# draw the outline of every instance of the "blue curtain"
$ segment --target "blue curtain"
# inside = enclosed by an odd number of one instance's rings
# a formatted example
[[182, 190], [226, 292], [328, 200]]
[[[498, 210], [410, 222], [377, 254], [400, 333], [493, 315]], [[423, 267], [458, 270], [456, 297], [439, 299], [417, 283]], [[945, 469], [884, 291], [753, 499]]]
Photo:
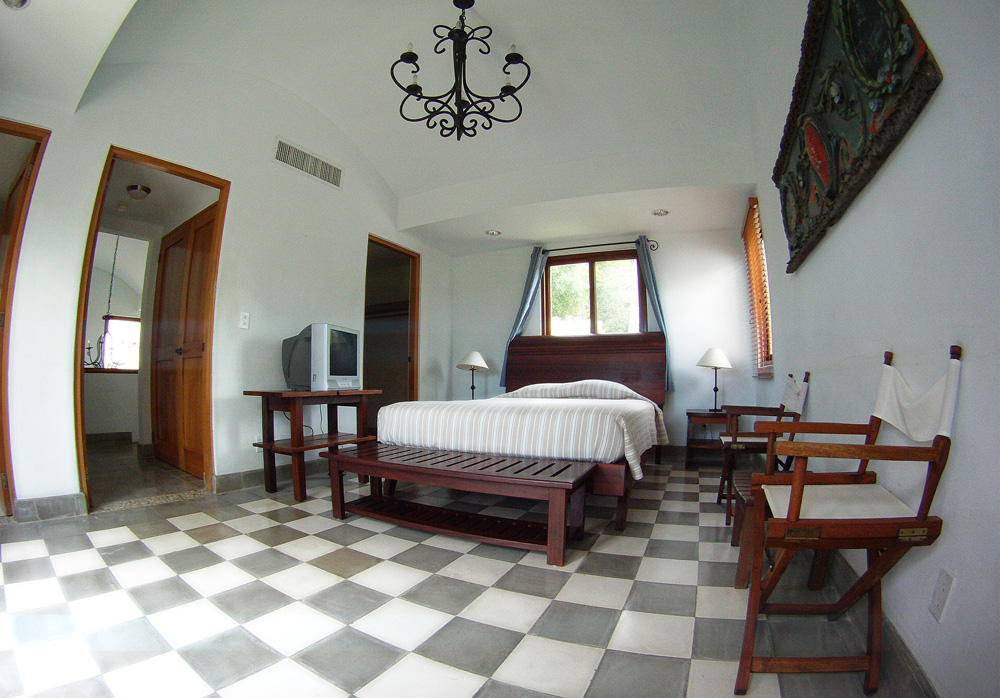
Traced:
[[512, 330], [507, 342], [502, 370], [500, 376], [499, 385], [505, 388], [506, 382], [507, 356], [510, 343], [522, 332], [534, 301], [538, 293], [549, 252], [539, 246], [533, 248], [529, 264], [529, 268], [520, 304]]
[[669, 346], [663, 313], [651, 259], [649, 241], [645, 235], [638, 237], [635, 243], [639, 268], [646, 286], [647, 296], [655, 318], [664, 337], [665, 343], [665, 388], [667, 392], [674, 391], [669, 358]]

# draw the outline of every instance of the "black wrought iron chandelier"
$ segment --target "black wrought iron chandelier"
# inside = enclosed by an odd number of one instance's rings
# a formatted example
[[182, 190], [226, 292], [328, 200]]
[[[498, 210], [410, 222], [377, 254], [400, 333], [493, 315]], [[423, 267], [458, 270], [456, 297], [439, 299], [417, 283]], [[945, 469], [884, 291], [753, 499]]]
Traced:
[[[433, 51], [438, 54], [445, 53], [447, 40], [452, 42], [455, 82], [449, 90], [438, 95], [425, 95], [418, 81], [418, 56], [412, 49], [412, 45], [391, 65], [391, 76], [396, 85], [406, 93], [400, 105], [400, 114], [406, 121], [425, 122], [429, 129], [438, 129], [443, 137], [455, 136], [459, 141], [463, 136], [474, 137], [480, 128], [490, 130], [494, 122], [509, 123], [517, 120], [522, 114], [522, 105], [516, 94], [526, 83], [531, 70], [513, 44], [501, 71], [507, 76], [507, 83], [493, 96], [482, 95], [472, 90], [467, 82], [466, 63], [469, 45], [477, 41], [480, 54], [487, 55], [491, 50], [487, 41], [494, 31], [486, 25], [472, 28], [466, 26], [466, 11], [475, 4], [475, 0], [453, 0], [454, 5], [462, 11], [456, 26], [436, 25], [433, 32], [438, 39]], [[412, 82], [405, 84], [397, 78], [396, 71], [401, 66], [411, 66]], [[524, 75], [518, 84], [511, 84], [512, 66], [523, 66]]]

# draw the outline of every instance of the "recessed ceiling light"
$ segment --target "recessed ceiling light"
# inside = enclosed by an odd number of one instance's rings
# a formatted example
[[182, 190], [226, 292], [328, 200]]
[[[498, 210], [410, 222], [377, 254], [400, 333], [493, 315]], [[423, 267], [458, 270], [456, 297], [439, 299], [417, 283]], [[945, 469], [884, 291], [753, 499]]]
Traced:
[[491, 230], [486, 230], [485, 233], [488, 236], [498, 236], [502, 235], [502, 232], [498, 230], [494, 229], [489, 229]]
[[3, 4], [9, 8], [13, 10], [19, 10], [24, 8], [29, 4], [30, 0], [2, 0]]
[[652, 215], [660, 217], [667, 216], [670, 212], [666, 209], [659, 208], [661, 209], [655, 209], [652, 211]]
[[125, 188], [129, 197], [135, 200], [143, 200], [151, 193], [151, 189], [148, 186], [135, 184], [130, 184]]

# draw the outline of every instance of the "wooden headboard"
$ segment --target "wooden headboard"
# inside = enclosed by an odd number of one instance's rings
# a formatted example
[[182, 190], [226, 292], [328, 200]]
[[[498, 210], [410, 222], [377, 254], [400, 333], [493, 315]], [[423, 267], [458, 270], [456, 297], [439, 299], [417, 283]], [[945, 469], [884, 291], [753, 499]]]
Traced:
[[511, 342], [508, 355], [506, 390], [511, 391], [530, 384], [553, 382], [568, 382], [586, 379], [602, 379], [622, 383], [661, 406], [665, 399], [665, 339], [661, 332], [652, 333], [563, 337], [553, 336], [519, 336]]

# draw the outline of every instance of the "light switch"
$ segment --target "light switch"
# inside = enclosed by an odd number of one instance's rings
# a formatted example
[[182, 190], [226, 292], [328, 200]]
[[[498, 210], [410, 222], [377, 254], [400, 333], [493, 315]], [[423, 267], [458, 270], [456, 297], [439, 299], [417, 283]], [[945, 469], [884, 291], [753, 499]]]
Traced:
[[250, 312], [243, 312], [240, 314], [239, 329], [249, 329], [250, 325]]

